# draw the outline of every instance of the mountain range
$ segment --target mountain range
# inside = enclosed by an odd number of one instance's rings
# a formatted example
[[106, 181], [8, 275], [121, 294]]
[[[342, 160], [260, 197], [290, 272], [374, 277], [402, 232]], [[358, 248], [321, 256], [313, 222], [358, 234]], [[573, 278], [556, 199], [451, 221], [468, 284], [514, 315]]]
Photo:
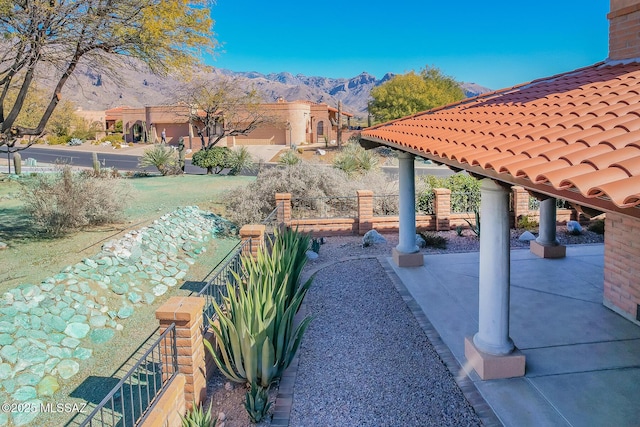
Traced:
[[[338, 101], [342, 101], [344, 110], [352, 113], [357, 117], [365, 117], [371, 89], [391, 79], [395, 75], [389, 72], [379, 79], [365, 72], [351, 78], [332, 78], [317, 76], [294, 75], [287, 72], [264, 74], [256, 72], [240, 72], [222, 69], [215, 69], [210, 73], [213, 80], [220, 76], [231, 76], [263, 93], [265, 102], [275, 102], [279, 97], [288, 101], [305, 100], [336, 106]], [[88, 67], [77, 69], [73, 79], [69, 80], [63, 91], [63, 97], [72, 101], [79, 107], [85, 110], [103, 110], [122, 105], [136, 107], [174, 103], [178, 101], [175, 97], [175, 89], [180, 83], [173, 77], [160, 77], [148, 72], [125, 68], [119, 69], [117, 78], [99, 74]], [[475, 96], [492, 90], [474, 83], [464, 83], [460, 85], [468, 97]]]

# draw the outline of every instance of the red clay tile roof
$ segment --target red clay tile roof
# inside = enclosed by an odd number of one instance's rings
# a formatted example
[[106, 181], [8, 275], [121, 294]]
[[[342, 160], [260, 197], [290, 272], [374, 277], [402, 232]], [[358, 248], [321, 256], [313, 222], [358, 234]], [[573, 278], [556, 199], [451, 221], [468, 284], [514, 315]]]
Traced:
[[603, 63], [499, 91], [369, 128], [362, 132], [363, 139], [380, 143], [483, 176], [522, 186], [534, 191], [567, 199], [606, 210], [615, 210], [637, 216], [640, 209], [627, 209], [640, 205], [640, 62], [624, 63]]

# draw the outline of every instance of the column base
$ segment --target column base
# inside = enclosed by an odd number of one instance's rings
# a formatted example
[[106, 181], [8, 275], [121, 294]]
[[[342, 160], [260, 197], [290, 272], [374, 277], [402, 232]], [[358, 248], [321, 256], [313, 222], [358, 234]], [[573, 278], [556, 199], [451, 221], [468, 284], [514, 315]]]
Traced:
[[525, 376], [525, 355], [516, 349], [512, 353], [502, 356], [498, 356], [485, 353], [478, 349], [473, 342], [473, 337], [465, 337], [465, 356], [469, 364], [476, 372], [482, 380], [501, 379], [519, 377]]
[[566, 246], [562, 245], [545, 246], [539, 243], [534, 240], [530, 241], [530, 252], [539, 257], [544, 258], [564, 258], [566, 255]]
[[398, 251], [395, 247], [392, 250], [392, 257], [395, 264], [399, 267], [416, 267], [423, 266], [424, 264], [423, 254], [419, 252], [411, 253], [405, 253]]

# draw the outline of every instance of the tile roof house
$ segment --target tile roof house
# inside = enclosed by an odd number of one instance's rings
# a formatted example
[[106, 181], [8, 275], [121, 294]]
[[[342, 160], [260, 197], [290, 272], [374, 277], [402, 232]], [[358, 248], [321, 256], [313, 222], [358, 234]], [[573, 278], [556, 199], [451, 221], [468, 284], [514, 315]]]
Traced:
[[[541, 201], [540, 237], [531, 245], [544, 248], [538, 253], [543, 256], [556, 250], [554, 198], [561, 198], [583, 207], [606, 213], [604, 304], [628, 319], [640, 324], [640, 157], [640, 14], [640, 0], [610, 0], [609, 58], [597, 64], [486, 94], [477, 97], [368, 128], [362, 134], [363, 145], [385, 145], [401, 151], [401, 195], [413, 203], [413, 156], [419, 156], [483, 178], [481, 211], [483, 234], [496, 234], [498, 241], [481, 240], [480, 267], [480, 330], [469, 343], [468, 359], [483, 360], [472, 364], [476, 370], [491, 371], [483, 355], [516, 356], [508, 334], [508, 304], [509, 270], [508, 237], [504, 240], [504, 209], [508, 209], [508, 194], [504, 188], [513, 185], [522, 186]], [[403, 255], [412, 255], [411, 233], [415, 231], [410, 212], [404, 211], [405, 243], [403, 247], [403, 215], [401, 211], [400, 240], [394, 259], [401, 266]], [[524, 374], [524, 359], [514, 362], [520, 373], [509, 372], [506, 377]]]

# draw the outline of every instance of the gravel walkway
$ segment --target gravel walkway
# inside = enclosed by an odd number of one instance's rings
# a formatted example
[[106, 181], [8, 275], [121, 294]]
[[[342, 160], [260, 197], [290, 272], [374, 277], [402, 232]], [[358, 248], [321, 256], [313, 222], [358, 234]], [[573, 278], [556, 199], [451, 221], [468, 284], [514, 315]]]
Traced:
[[[306, 299], [308, 313], [315, 317], [308, 330], [299, 353], [300, 360], [294, 390], [289, 426], [481, 426], [480, 420], [463, 395], [451, 374], [441, 360], [418, 323], [376, 258], [368, 258], [339, 262], [320, 270]], [[342, 247], [351, 246], [351, 242], [345, 242]]]

